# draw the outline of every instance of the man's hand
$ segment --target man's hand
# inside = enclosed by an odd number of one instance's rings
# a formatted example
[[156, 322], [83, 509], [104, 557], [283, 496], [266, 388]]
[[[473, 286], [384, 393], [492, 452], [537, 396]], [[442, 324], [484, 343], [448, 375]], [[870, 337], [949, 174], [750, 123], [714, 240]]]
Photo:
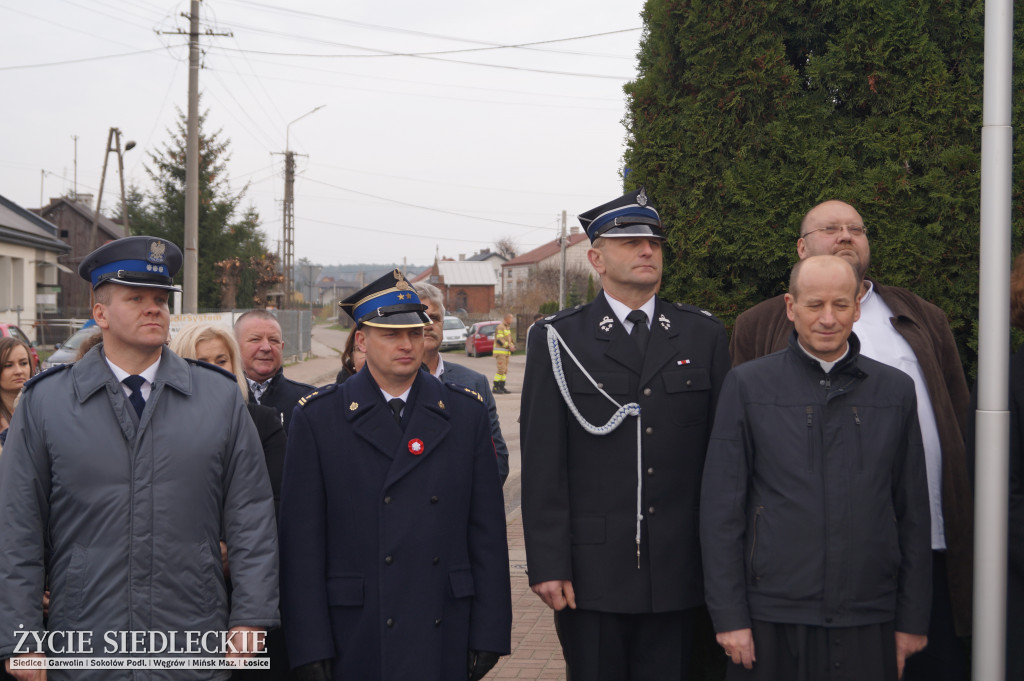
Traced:
[[910, 634], [897, 631], [895, 634], [898, 678], [902, 678], [906, 660], [910, 656], [924, 649], [927, 645], [927, 636]]
[[572, 609], [576, 608], [574, 592], [571, 581], [567, 580], [552, 580], [535, 584], [531, 588], [549, 607], [556, 611], [564, 610], [567, 606]]
[[46, 681], [46, 669], [31, 669], [21, 668], [12, 670], [11, 665], [11, 659], [20, 658], [34, 658], [45, 659], [45, 655], [38, 653], [28, 653], [30, 654], [18, 655], [13, 658], [5, 660], [5, 667], [7, 672], [12, 676], [19, 681]]
[[496, 664], [500, 657], [498, 653], [487, 651], [483, 651], [469, 650], [467, 662], [468, 681], [478, 681], [484, 677]]
[[717, 642], [722, 646], [726, 653], [735, 664], [742, 664], [746, 669], [751, 670], [756, 659], [751, 628], [730, 631], [718, 633], [716, 637]]
[[[252, 657], [253, 654], [265, 651], [266, 631], [260, 628], [252, 627], [237, 626], [231, 628], [228, 640], [231, 644], [226, 653], [226, 658], [242, 659]], [[230, 650], [233, 646], [234, 651]]]

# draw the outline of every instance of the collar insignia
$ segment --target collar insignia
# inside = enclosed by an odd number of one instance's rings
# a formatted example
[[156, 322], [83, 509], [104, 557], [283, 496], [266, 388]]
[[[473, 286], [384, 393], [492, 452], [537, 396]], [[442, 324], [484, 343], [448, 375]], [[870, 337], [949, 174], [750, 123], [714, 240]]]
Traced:
[[614, 320], [610, 317], [606, 315], [599, 323], [600, 329], [605, 333], [609, 333], [614, 325]]
[[354, 411], [358, 409], [359, 406], [357, 402], [354, 401], [350, 403], [349, 408], [350, 411]]
[[439, 408], [443, 409], [441, 410], [445, 409], [445, 405], [443, 401], [439, 399], [438, 404]]
[[670, 329], [671, 323], [669, 319], [663, 314], [661, 314], [658, 320], [663, 328], [667, 331]]

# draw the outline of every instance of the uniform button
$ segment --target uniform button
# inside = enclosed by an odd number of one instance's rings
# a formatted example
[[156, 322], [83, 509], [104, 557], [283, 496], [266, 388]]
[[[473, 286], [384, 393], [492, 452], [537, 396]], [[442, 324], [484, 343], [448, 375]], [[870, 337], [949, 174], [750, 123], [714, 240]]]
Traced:
[[602, 389], [604, 388], [604, 384], [602, 382], [598, 382], [597, 385], [597, 387]]
[[837, 661], [837, 662], [834, 663], [834, 667], [838, 669], [841, 665], [841, 663]]
[[430, 499], [430, 503], [433, 504], [439, 503], [438, 502], [439, 500], [437, 496], [432, 496]]
[[652, 390], [648, 387], [649, 388], [644, 388], [643, 393], [645, 396], [649, 396], [652, 394]]
[[440, 562], [440, 558], [438, 557], [434, 557], [432, 560], [432, 564], [434, 565], [438, 565]]
[[391, 555], [387, 555], [384, 559], [384, 563], [387, 565], [391, 565], [393, 562], [393, 558]]
[[688, 379], [686, 382], [687, 387], [692, 385], [692, 380]]
[[648, 511], [648, 515], [654, 515], [655, 513], [655, 507], [651, 506], [646, 510]]
[[388, 628], [392, 628], [394, 625], [394, 621], [392, 618], [388, 618], [385, 623]]
[[442, 621], [440, 618], [436, 618], [434, 622], [434, 626], [436, 627], [440, 626], [440, 625]]
[[647, 469], [647, 473], [649, 476], [653, 476], [655, 471], [656, 470], [652, 467], [651, 467]]
[[386, 504], [390, 504], [392, 500], [393, 499], [389, 496], [386, 496], [384, 499], [384, 503]]
[[649, 426], [645, 429], [645, 433], [649, 435], [652, 435], [654, 432], [654, 428]]

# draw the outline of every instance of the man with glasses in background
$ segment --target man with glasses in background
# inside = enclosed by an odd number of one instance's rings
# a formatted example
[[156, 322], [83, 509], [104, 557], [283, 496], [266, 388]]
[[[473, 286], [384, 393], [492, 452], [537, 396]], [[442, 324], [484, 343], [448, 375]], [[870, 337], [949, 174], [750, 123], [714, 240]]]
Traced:
[[[861, 342], [861, 354], [904, 371], [913, 378], [917, 395], [919, 418], [925, 449], [931, 514], [933, 561], [933, 601], [927, 648], [907, 661], [904, 680], [967, 680], [970, 671], [963, 645], [957, 637], [970, 636], [972, 569], [973, 501], [967, 470], [963, 436], [968, 410], [969, 392], [954, 338], [944, 311], [904, 288], [884, 286], [866, 276], [871, 256], [865, 223], [856, 209], [844, 201], [828, 200], [810, 209], [801, 222], [797, 253], [801, 260], [813, 255], [836, 255], [850, 262], [860, 278], [860, 318], [852, 328]], [[783, 294], [754, 306], [737, 317], [730, 344], [733, 366], [786, 348], [794, 324], [787, 317]]]

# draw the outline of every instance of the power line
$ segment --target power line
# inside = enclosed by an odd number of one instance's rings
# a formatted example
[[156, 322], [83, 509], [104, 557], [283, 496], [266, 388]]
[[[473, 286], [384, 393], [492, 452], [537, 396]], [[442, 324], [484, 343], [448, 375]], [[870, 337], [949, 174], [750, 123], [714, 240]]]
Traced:
[[148, 30], [152, 27], [148, 25], [144, 25], [117, 15], [109, 14], [101, 10], [74, 2], [74, 0], [61, 0], [67, 4], [77, 7], [86, 11], [95, 13], [113, 20], [122, 22], [135, 27]]
[[81, 63], [146, 54], [165, 50], [164, 46], [161, 47], [119, 54], [82, 58], [53, 62], [33, 64], [8, 66], [0, 66], [1, 71], [58, 66]]
[[540, 228], [535, 225], [533, 225], [489, 218], [416, 204], [352, 189], [306, 177], [306, 181], [351, 193], [376, 199], [387, 202], [428, 211], [457, 216], [475, 220], [535, 229]]
[[[35, 19], [49, 25], [54, 26], [102, 40], [102, 41], [135, 49], [135, 46], [124, 43], [87, 31], [60, 23], [48, 18], [39, 16], [31, 13], [9, 7], [5, 5], [0, 5], [3, 9]], [[5, 70], [17, 67], [4, 67]]]

